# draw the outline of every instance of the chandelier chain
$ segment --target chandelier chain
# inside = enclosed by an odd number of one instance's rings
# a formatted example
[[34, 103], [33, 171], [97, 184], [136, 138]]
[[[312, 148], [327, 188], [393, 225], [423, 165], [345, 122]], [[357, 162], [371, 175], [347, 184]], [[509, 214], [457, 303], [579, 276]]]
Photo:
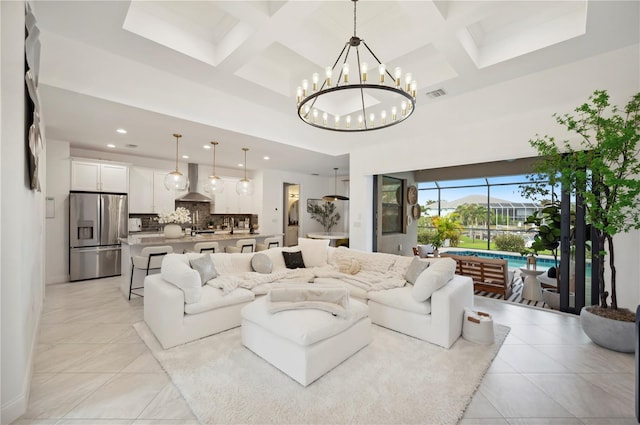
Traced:
[[356, 25], [357, 21], [356, 16], [356, 10], [357, 0], [353, 0], [354, 8], [354, 32], [353, 36], [356, 37], [357, 37], [356, 32]]

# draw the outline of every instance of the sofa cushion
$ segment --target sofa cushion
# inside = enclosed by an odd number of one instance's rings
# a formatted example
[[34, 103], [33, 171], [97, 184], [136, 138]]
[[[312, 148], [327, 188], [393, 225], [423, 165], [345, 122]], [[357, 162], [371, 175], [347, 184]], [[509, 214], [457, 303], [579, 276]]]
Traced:
[[305, 265], [301, 251], [296, 251], [290, 252], [282, 251], [282, 253], [286, 267], [286, 268], [291, 269], [301, 268], [305, 268]]
[[190, 258], [189, 261], [191, 267], [199, 273], [201, 280], [201, 285], [205, 285], [207, 281], [216, 277], [217, 277], [217, 272], [215, 268], [214, 264], [209, 254], [205, 254], [195, 258]]
[[327, 265], [327, 249], [330, 241], [327, 239], [322, 240], [318, 239], [298, 238], [298, 243], [306, 267], [322, 267]]
[[325, 277], [316, 277], [313, 282], [314, 285], [322, 285], [333, 286], [340, 285], [348, 289], [350, 297], [359, 299], [367, 301], [367, 290], [344, 281], [337, 278]]
[[346, 258], [349, 259], [353, 258], [357, 259], [361, 266], [361, 271], [363, 271], [384, 274], [389, 272], [390, 268], [394, 265], [397, 255], [382, 253], [360, 251], [352, 248], [340, 247], [333, 252], [331, 265], [337, 268], [339, 267], [340, 262]]
[[437, 259], [431, 259], [429, 267], [420, 274], [413, 286], [411, 293], [416, 301], [424, 301], [430, 298], [433, 293], [434, 292], [442, 287], [453, 278], [456, 268], [456, 261], [450, 258], [441, 258]]
[[184, 293], [184, 297], [185, 303], [189, 304], [198, 302], [201, 298], [202, 290], [201, 278], [198, 272], [190, 267], [187, 256], [180, 254], [167, 254], [164, 259], [161, 266], [161, 275], [164, 280], [180, 288]]
[[213, 253], [215, 254], [210, 254], [215, 265], [216, 270], [219, 275], [223, 275], [236, 274], [244, 272], [252, 272], [253, 270], [251, 263], [254, 253]]
[[239, 304], [252, 301], [255, 298], [253, 293], [247, 289], [239, 288], [225, 295], [221, 289], [215, 288], [208, 285], [202, 288], [202, 297], [198, 302], [185, 305], [185, 314], [196, 314], [222, 307]]
[[429, 262], [422, 260], [418, 257], [413, 257], [413, 258], [404, 276], [408, 283], [414, 284], [421, 273], [429, 266]]
[[255, 253], [251, 260], [251, 265], [254, 271], [263, 274], [268, 274], [272, 272], [273, 268], [273, 263], [270, 257], [263, 253]]
[[421, 301], [416, 301], [412, 294], [412, 286], [406, 286], [404, 287], [378, 291], [372, 291], [368, 293], [369, 299], [383, 305], [410, 312], [427, 315], [431, 313], [431, 300]]
[[302, 346], [307, 346], [335, 335], [347, 329], [361, 319], [368, 316], [368, 308], [366, 304], [350, 299], [350, 315], [346, 318], [334, 316], [330, 313], [321, 310], [309, 309], [284, 311], [273, 314], [268, 313], [267, 304], [267, 297], [262, 297], [242, 308], [241, 314], [244, 320], [248, 320], [258, 325], [272, 333]]

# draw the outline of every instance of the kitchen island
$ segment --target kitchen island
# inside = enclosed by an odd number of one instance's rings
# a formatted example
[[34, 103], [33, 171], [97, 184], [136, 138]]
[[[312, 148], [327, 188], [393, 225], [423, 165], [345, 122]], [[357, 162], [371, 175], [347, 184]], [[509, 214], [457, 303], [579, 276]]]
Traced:
[[[197, 234], [193, 236], [187, 235], [177, 238], [167, 238], [161, 233], [153, 234], [131, 234], [126, 238], [121, 238], [120, 241], [122, 245], [122, 255], [121, 272], [123, 277], [121, 286], [121, 290], [124, 296], [128, 298], [131, 269], [131, 260], [132, 256], [140, 255], [143, 248], [150, 246], [162, 246], [166, 245], [173, 246], [173, 253], [182, 253], [186, 250], [193, 250], [195, 244], [201, 242], [212, 242], [214, 241], [219, 243], [219, 252], [224, 252], [226, 246], [235, 246], [237, 240], [242, 239], [256, 239], [256, 243], [262, 243], [266, 237], [282, 237], [282, 234], [261, 234], [255, 233], [213, 234], [209, 233]], [[134, 269], [134, 280], [133, 287], [141, 286], [145, 275], [145, 270]], [[159, 270], [155, 270], [151, 273], [157, 273]]]

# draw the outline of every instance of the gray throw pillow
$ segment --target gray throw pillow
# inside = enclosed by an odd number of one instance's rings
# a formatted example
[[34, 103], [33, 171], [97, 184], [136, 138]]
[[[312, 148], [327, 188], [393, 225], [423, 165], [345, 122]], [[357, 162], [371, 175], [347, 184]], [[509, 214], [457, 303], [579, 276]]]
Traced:
[[261, 253], [257, 253], [252, 257], [251, 264], [254, 271], [263, 274], [268, 274], [272, 272], [273, 266], [272, 260], [265, 254]]
[[415, 283], [418, 277], [423, 271], [429, 267], [429, 263], [426, 261], [421, 261], [418, 257], [414, 257], [407, 270], [404, 276], [405, 280], [406, 280], [412, 284], [416, 284]]
[[200, 257], [190, 260], [190, 264], [192, 269], [196, 270], [199, 274], [201, 279], [201, 285], [205, 285], [208, 281], [218, 276], [215, 266], [211, 258], [210, 254], [205, 254]]

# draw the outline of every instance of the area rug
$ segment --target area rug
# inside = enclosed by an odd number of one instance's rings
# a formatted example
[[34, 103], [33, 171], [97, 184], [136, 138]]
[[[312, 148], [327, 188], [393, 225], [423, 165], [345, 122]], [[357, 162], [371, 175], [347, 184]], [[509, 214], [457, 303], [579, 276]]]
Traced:
[[527, 300], [522, 298], [523, 282], [521, 278], [516, 278], [512, 286], [512, 293], [510, 297], [505, 300], [504, 295], [485, 291], [475, 290], [475, 295], [477, 295], [485, 297], [528, 306], [547, 309], [552, 309], [543, 301], [537, 301]]
[[134, 327], [188, 403], [194, 413], [202, 424], [421, 424], [456, 424], [459, 420], [509, 331], [508, 327], [495, 324], [495, 344], [477, 345], [461, 338], [448, 350], [420, 340], [374, 325], [372, 329], [373, 342], [305, 388], [243, 346], [238, 328], [164, 351], [145, 323], [139, 321]]

